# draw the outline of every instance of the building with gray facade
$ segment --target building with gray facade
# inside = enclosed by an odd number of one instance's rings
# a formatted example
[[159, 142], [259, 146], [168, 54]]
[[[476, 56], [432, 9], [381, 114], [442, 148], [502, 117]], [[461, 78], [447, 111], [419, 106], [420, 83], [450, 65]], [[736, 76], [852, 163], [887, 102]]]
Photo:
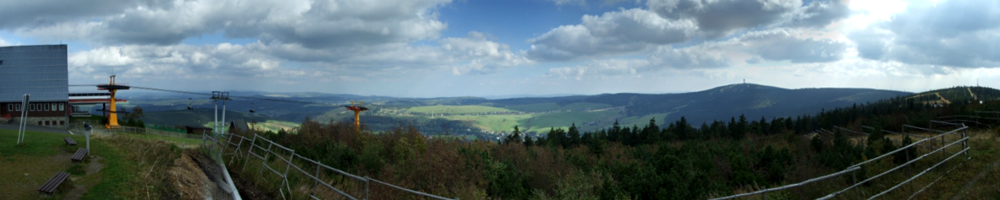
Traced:
[[0, 123], [16, 123], [20, 121], [22, 110], [21, 103], [24, 94], [30, 94], [30, 104], [23, 108], [29, 111], [26, 119], [30, 125], [65, 128], [67, 126], [70, 109], [68, 103], [68, 72], [67, 45], [37, 45], [0, 47], [0, 119]]

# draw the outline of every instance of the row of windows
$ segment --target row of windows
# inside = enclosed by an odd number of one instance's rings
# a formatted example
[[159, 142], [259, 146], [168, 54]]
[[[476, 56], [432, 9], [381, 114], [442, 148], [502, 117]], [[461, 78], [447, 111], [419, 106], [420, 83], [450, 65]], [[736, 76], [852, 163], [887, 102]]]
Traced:
[[[28, 111], [64, 111], [65, 109], [65, 103], [30, 103], [28, 106]], [[8, 111], [21, 111], [21, 104], [8, 104]]]
[[[57, 121], [44, 121], [44, 126], [50, 126], [57, 125]], [[65, 125], [65, 121], [60, 120], [59, 122], [58, 120], [58, 125]], [[39, 126], [43, 126], [43, 121], [39, 121], [37, 122]]]

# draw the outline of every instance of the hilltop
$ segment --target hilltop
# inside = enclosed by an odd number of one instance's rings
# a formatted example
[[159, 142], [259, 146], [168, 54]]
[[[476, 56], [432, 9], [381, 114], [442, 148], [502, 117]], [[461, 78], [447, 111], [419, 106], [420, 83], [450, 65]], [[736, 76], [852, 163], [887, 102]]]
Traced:
[[[824, 110], [876, 101], [892, 97], [912, 95], [912, 93], [898, 91], [854, 88], [822, 88], [790, 89], [754, 84], [733, 84], [696, 92], [663, 94], [650, 94], [628, 93], [497, 99], [474, 97], [407, 98], [377, 96], [363, 96], [342, 94], [241, 92], [240, 95], [258, 99], [239, 99], [227, 103], [227, 119], [243, 119], [261, 122], [272, 120], [298, 123], [307, 118], [322, 122], [351, 122], [354, 115], [340, 107], [350, 101], [365, 101], [372, 110], [362, 114], [362, 121], [370, 128], [377, 130], [387, 130], [402, 124], [412, 124], [430, 135], [446, 133], [469, 135], [482, 139], [494, 139], [518, 126], [525, 132], [538, 133], [547, 131], [551, 128], [566, 128], [575, 123], [582, 131], [595, 130], [609, 127], [616, 121], [625, 126], [648, 124], [650, 118], [662, 124], [685, 117], [689, 122], [696, 125], [717, 120], [728, 120], [735, 116], [743, 115], [750, 119], [786, 117], [814, 114]], [[149, 123], [168, 126], [175, 125], [203, 124], [212, 117], [210, 110], [214, 108], [210, 101], [200, 97], [194, 98], [174, 95], [157, 97], [145, 95], [131, 100], [130, 105], [139, 105], [145, 109]], [[192, 104], [196, 111], [185, 111], [187, 104]], [[252, 115], [247, 111], [252, 108], [258, 111]], [[259, 100], [274, 99], [279, 101]]]

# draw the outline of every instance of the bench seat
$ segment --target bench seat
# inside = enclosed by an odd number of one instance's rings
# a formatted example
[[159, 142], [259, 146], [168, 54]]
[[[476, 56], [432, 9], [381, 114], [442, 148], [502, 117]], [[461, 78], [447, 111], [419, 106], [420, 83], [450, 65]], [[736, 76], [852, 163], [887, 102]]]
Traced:
[[73, 162], [77, 162], [81, 161], [86, 158], [86, 157], [89, 152], [90, 151], [84, 148], [80, 148], [71, 158]]
[[69, 137], [65, 137], [64, 140], [66, 143], [67, 144], [73, 146], [77, 145], [77, 144], [73, 139]]
[[38, 190], [40, 193], [49, 194], [49, 195], [53, 194], [60, 184], [61, 185], [68, 178], [70, 174], [66, 172], [60, 172], [51, 178], [40, 187], [39, 186]]

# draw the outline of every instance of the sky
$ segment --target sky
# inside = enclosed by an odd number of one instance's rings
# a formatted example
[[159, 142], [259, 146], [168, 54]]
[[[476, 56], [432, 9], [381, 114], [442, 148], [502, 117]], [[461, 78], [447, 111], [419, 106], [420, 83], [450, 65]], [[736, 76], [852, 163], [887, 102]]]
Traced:
[[[37, 0], [0, 2], [0, 46], [51, 44], [68, 44], [69, 84], [95, 84], [108, 82], [108, 76], [116, 73], [119, 84], [189, 91], [234, 91], [309, 92], [406, 97], [498, 96], [622, 93], [672, 93], [698, 91], [743, 82], [790, 88], [873, 88], [916, 92], [962, 85], [1000, 86], [1000, 1], [958, 0], [897, 1], [781, 0], [101, 0], [87, 1]], [[72, 91], [90, 91], [73, 87]]]

